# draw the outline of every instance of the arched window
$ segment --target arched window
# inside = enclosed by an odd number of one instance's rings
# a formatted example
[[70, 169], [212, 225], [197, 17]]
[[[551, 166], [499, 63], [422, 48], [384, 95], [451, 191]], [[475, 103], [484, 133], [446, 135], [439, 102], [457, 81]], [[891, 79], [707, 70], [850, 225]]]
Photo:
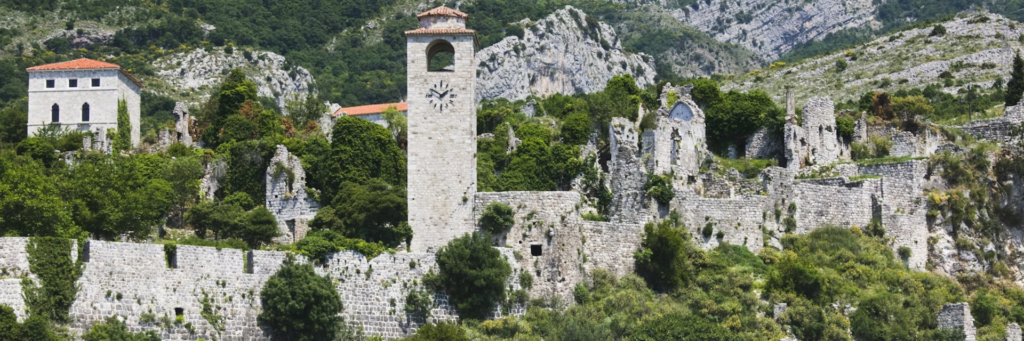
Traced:
[[89, 122], [90, 120], [90, 107], [88, 103], [86, 103], [82, 105], [82, 121], [85, 122]]
[[51, 108], [51, 122], [60, 122], [59, 117], [60, 109], [58, 105], [57, 104], [53, 104]]
[[436, 40], [429, 45], [427, 49], [428, 71], [435, 72], [450, 72], [454, 71], [454, 48], [450, 43], [444, 40]]

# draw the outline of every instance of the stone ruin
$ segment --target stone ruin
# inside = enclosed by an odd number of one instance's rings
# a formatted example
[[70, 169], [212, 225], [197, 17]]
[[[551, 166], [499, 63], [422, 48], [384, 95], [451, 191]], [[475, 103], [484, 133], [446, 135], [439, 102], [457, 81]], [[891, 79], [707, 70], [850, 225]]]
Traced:
[[[670, 83], [665, 85], [664, 89], [659, 99], [660, 105], [656, 112], [656, 128], [643, 132], [642, 137], [644, 158], [651, 172], [657, 174], [666, 174], [670, 173], [685, 178], [694, 178], [698, 175], [700, 163], [705, 159], [707, 152], [707, 143], [705, 133], [705, 119], [703, 111], [692, 101], [691, 95], [692, 85], [676, 87]], [[668, 103], [669, 93], [674, 93], [677, 97], [676, 102]]]
[[842, 154], [841, 144], [837, 137], [836, 125], [833, 102], [826, 98], [812, 98], [805, 105], [802, 117], [802, 124], [798, 126], [792, 91], [787, 93], [787, 104], [786, 121], [784, 131], [785, 155], [788, 169], [798, 169], [803, 166], [818, 165], [825, 165], [837, 162]]
[[308, 222], [314, 218], [316, 213], [319, 208], [319, 204], [307, 195], [305, 174], [300, 160], [295, 156], [290, 154], [285, 146], [277, 145], [275, 155], [270, 161], [265, 178], [266, 184], [266, 208], [271, 211], [277, 220], [281, 236], [274, 240], [278, 243], [285, 244], [295, 243], [304, 237], [309, 229]]
[[193, 139], [191, 131], [194, 118], [188, 113], [187, 108], [182, 102], [177, 102], [173, 110], [174, 122], [173, 131], [167, 127], [162, 128], [158, 133], [157, 143], [154, 147], [154, 150], [161, 151], [166, 151], [169, 146], [175, 143], [180, 143], [189, 147], [193, 146]]
[[970, 308], [969, 304], [965, 302], [960, 303], [947, 304], [942, 307], [937, 318], [938, 329], [951, 330], [962, 330], [965, 341], [976, 341], [976, 330], [974, 326], [974, 322], [970, 312]]

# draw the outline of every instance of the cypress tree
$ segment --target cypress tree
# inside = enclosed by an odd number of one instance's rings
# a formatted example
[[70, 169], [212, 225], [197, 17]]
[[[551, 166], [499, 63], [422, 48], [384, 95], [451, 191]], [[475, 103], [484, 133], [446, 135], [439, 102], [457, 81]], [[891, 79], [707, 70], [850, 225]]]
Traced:
[[1007, 91], [1005, 95], [1005, 106], [1013, 106], [1019, 103], [1024, 93], [1024, 60], [1021, 56], [1019, 49], [1014, 57], [1011, 75], [1011, 79], [1007, 84]]
[[131, 131], [132, 129], [129, 117], [126, 101], [122, 99], [118, 101], [117, 118], [117, 132], [113, 139], [112, 146], [114, 151], [131, 150]]

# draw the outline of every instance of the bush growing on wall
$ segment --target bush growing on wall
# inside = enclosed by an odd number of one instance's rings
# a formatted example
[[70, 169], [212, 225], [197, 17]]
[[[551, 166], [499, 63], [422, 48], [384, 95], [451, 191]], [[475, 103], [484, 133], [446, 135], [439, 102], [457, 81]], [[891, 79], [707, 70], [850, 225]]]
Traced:
[[[82, 271], [83, 256], [79, 255], [76, 262], [72, 261], [71, 254], [73, 240], [54, 237], [32, 237], [26, 247], [30, 269], [38, 278], [38, 285], [31, 280], [25, 279], [22, 283], [25, 299], [25, 303], [29, 309], [30, 315], [39, 315], [58, 323], [69, 323], [69, 312], [78, 290], [76, 282]], [[79, 246], [79, 252], [84, 249]]]
[[672, 174], [658, 175], [650, 174], [642, 189], [660, 204], [665, 205], [669, 204], [675, 195], [672, 184]]
[[645, 224], [641, 251], [635, 253], [634, 258], [636, 263], [637, 273], [644, 277], [651, 286], [663, 290], [671, 290], [686, 284], [689, 280], [689, 272], [691, 265], [687, 255], [694, 248], [684, 236], [685, 228], [676, 224], [670, 220], [664, 220], [656, 224], [652, 222]]
[[486, 207], [480, 218], [480, 223], [483, 230], [491, 234], [497, 234], [505, 232], [514, 225], [514, 212], [512, 207], [499, 202], [492, 202], [486, 206]]
[[505, 300], [505, 281], [511, 273], [511, 269], [498, 250], [491, 247], [491, 238], [487, 235], [473, 233], [454, 239], [439, 251], [437, 255], [438, 273], [425, 275], [424, 283], [447, 293], [462, 318], [482, 319], [495, 309], [496, 303]]
[[286, 340], [308, 341], [317, 340], [332, 340], [342, 320], [339, 315], [343, 308], [340, 298], [330, 278], [318, 276], [310, 264], [296, 264], [289, 258], [283, 267], [267, 280], [260, 294], [264, 308], [257, 318], [259, 323], [272, 328], [274, 336]]

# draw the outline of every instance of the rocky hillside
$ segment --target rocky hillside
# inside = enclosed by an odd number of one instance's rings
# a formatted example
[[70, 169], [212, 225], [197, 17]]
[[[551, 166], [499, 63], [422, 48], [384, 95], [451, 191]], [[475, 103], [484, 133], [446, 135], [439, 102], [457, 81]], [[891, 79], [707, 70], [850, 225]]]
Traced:
[[762, 57], [770, 60], [777, 59], [800, 43], [824, 38], [827, 34], [847, 29], [878, 25], [874, 20], [875, 7], [872, 0], [825, 0], [803, 1], [753, 0], [744, 1], [726, 0], [711, 0], [709, 1], [697, 1], [688, 6], [670, 10], [677, 19], [710, 34], [720, 41], [738, 44], [754, 50]]
[[568, 94], [593, 92], [602, 90], [609, 79], [619, 74], [630, 74], [635, 78], [638, 86], [644, 86], [653, 82], [656, 68], [650, 55], [624, 52], [613, 28], [605, 23], [596, 21], [578, 9], [568, 6], [538, 21], [523, 20], [519, 22], [524, 28], [522, 37], [509, 36], [498, 43], [477, 52], [478, 75], [477, 94], [478, 99], [506, 98], [513, 100], [524, 99], [530, 95], [545, 96], [556, 93]]
[[156, 60], [153, 64], [157, 70], [155, 80], [162, 83], [152, 87], [154, 91], [192, 103], [197, 104], [209, 96], [208, 90], [220, 84], [231, 69], [241, 68], [246, 75], [258, 85], [258, 96], [274, 98], [280, 107], [284, 107], [285, 101], [295, 99], [306, 94], [314, 83], [312, 75], [305, 68], [291, 64], [282, 56], [272, 52], [244, 49], [235, 49], [228, 54], [225, 48], [214, 48], [209, 50], [199, 49], [170, 55]]
[[[1011, 61], [1015, 50], [1021, 47], [1019, 38], [1024, 31], [1024, 25], [991, 13], [964, 13], [950, 21], [941, 23], [947, 33], [933, 35], [934, 26], [911, 29], [879, 38], [851, 49], [836, 52], [826, 56], [785, 65], [778, 63], [765, 70], [759, 70], [731, 78], [723, 85], [723, 89], [750, 90], [756, 89], [765, 91], [781, 103], [787, 87], [792, 88], [799, 103], [812, 96], [829, 96], [836, 102], [855, 100], [867, 91], [878, 90], [893, 92], [903, 89], [920, 88], [930, 84], [943, 84], [942, 92], [955, 93], [970, 84], [991, 87], [997, 78], [1009, 79]], [[951, 82], [939, 77], [951, 77]]]

